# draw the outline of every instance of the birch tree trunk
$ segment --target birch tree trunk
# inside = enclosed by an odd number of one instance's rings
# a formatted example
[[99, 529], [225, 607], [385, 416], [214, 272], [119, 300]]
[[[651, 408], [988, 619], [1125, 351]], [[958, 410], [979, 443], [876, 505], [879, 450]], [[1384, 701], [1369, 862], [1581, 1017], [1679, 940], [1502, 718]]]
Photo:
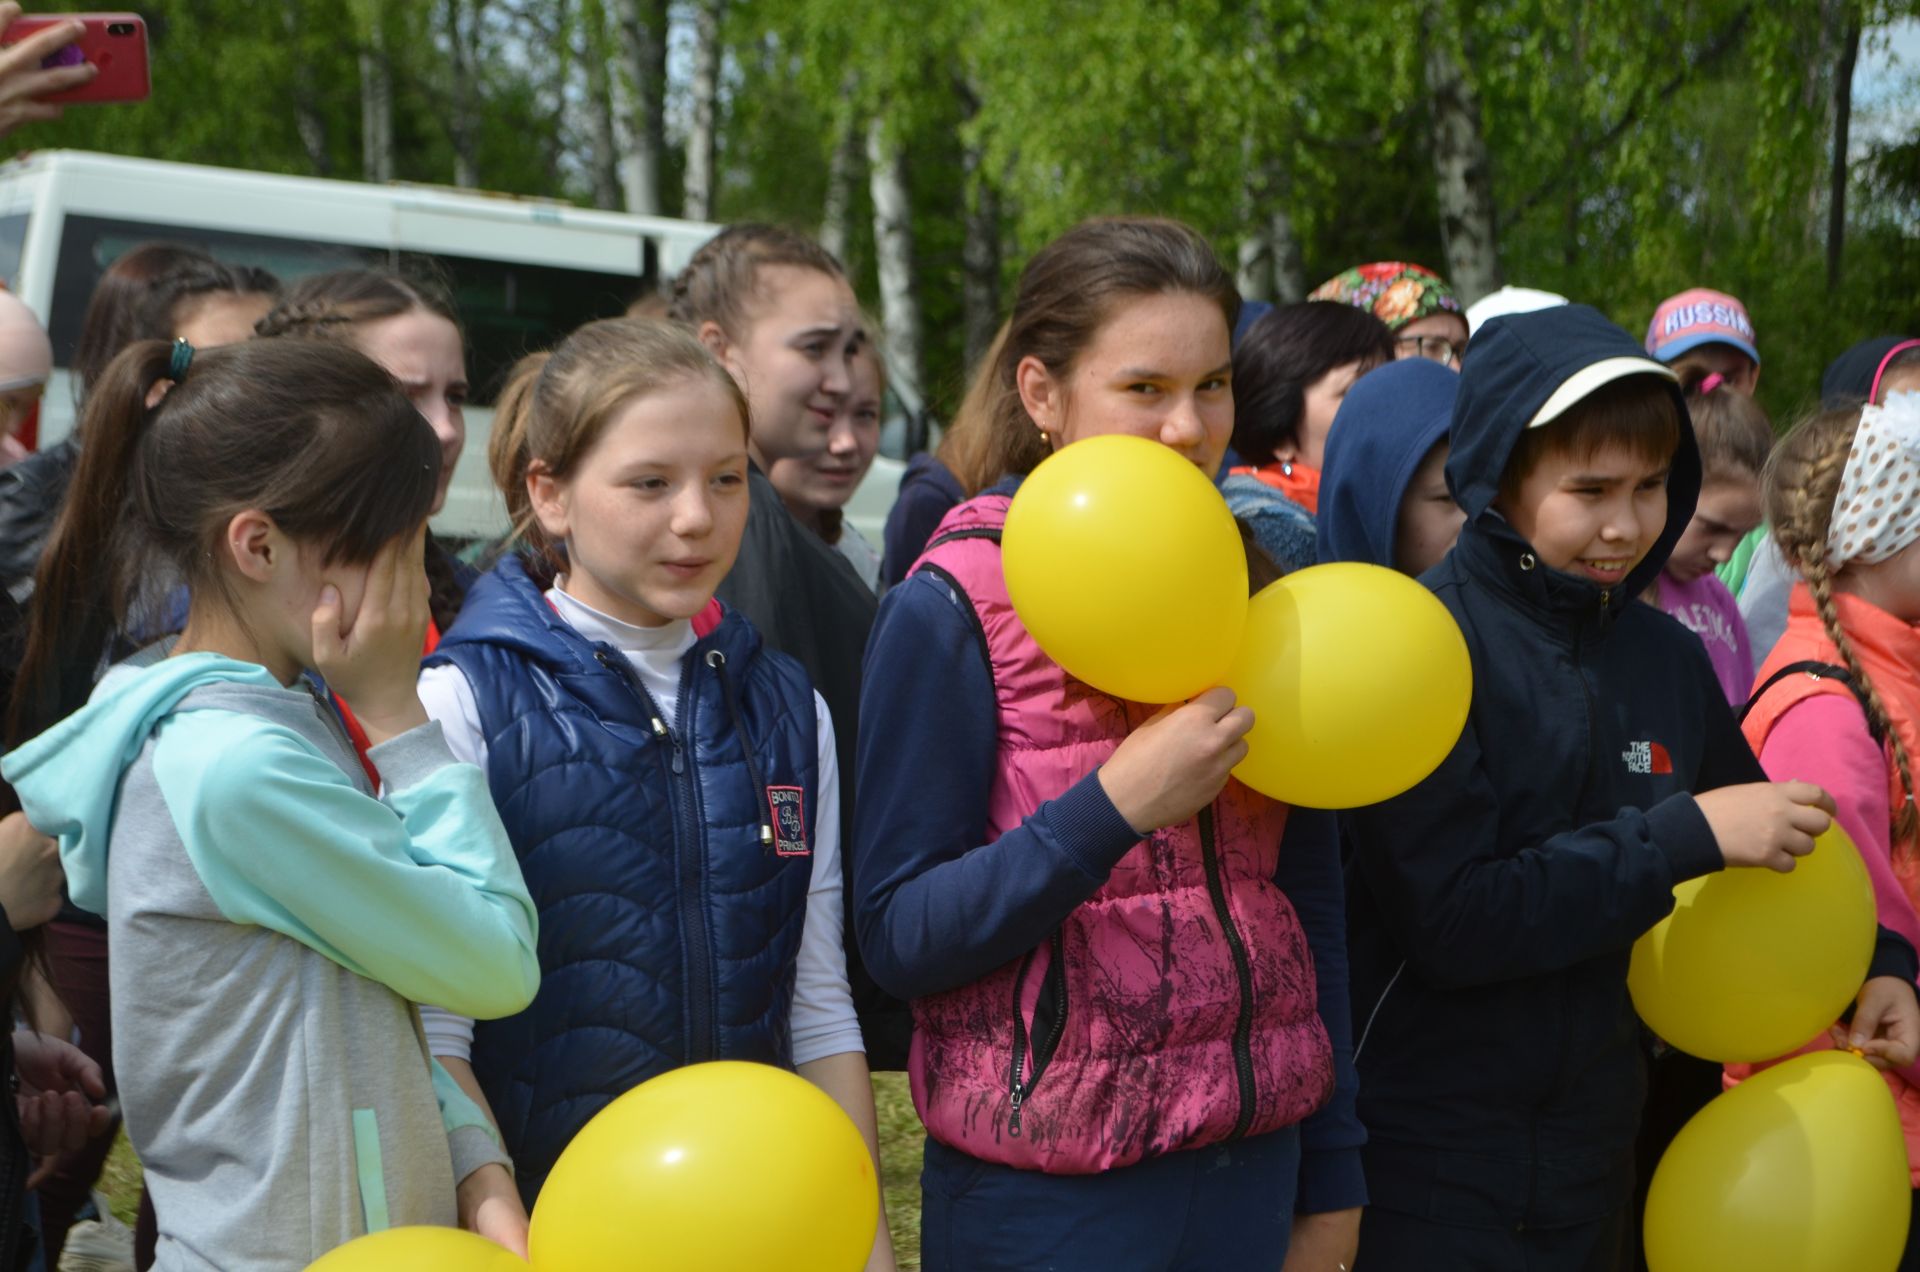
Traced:
[[862, 143], [862, 131], [855, 104], [858, 80], [857, 74], [850, 70], [843, 79], [822, 213], [819, 241], [843, 266], [847, 264], [853, 189]]
[[962, 157], [967, 174], [965, 220], [962, 253], [963, 283], [963, 335], [965, 366], [970, 369], [978, 366], [990, 347], [1000, 324], [1001, 206], [998, 188], [983, 169], [981, 148], [976, 144], [967, 145]]
[[1250, 133], [1241, 138], [1242, 166], [1240, 221], [1243, 231], [1236, 254], [1236, 286], [1243, 300], [1269, 300], [1273, 290], [1273, 250], [1262, 206], [1268, 198], [1266, 174], [1257, 154], [1258, 142]]
[[478, 10], [470, 12], [466, 0], [446, 0], [444, 11], [446, 34], [449, 47], [452, 87], [448, 131], [454, 155], [454, 185], [463, 188], [478, 187], [477, 144], [479, 125], [475, 31], [479, 18]]
[[[976, 138], [963, 138], [962, 153], [963, 178], [962, 309], [964, 366], [969, 376], [977, 368], [992, 344], [1000, 323], [1001, 227], [1000, 188], [986, 169], [984, 145]], [[972, 121], [982, 106], [970, 76], [956, 76], [955, 86], [965, 121]]]
[[887, 134], [883, 120], [876, 118], [868, 124], [867, 141], [881, 310], [889, 368], [903, 398], [916, 407], [923, 405], [921, 316], [915, 287], [910, 195], [903, 149]]
[[1296, 303], [1305, 299], [1308, 288], [1302, 251], [1294, 224], [1281, 199], [1276, 198], [1274, 206], [1268, 210], [1268, 241], [1272, 256], [1273, 283], [1272, 298], [1275, 304]]
[[1442, 0], [1428, 0], [1425, 15], [1425, 80], [1429, 98], [1437, 200], [1449, 280], [1465, 305], [1502, 286], [1489, 156], [1482, 131], [1479, 104], [1451, 44], [1457, 29]]
[[1851, 87], [1862, 35], [1862, 24], [1857, 11], [1848, 18], [1836, 61], [1832, 94], [1833, 127], [1826, 251], [1826, 286], [1829, 294], [1836, 293], [1841, 285], [1843, 269], [1850, 139]]
[[587, 90], [586, 106], [589, 128], [589, 161], [595, 208], [613, 210], [621, 207], [622, 192], [618, 169], [619, 156], [611, 81], [607, 17], [602, 0], [585, 0], [581, 10]]
[[306, 27], [306, 5], [300, 0], [289, 0], [282, 9], [283, 27], [289, 43], [295, 47], [292, 93], [296, 128], [302, 147], [315, 174], [321, 176], [331, 176], [332, 166], [325, 121], [318, 104], [318, 91], [311, 60], [302, 46]]
[[692, 71], [692, 116], [688, 142], [682, 215], [691, 220], [707, 220], [712, 216], [715, 179], [717, 94], [721, 55], [720, 29], [724, 0], [697, 0], [695, 11], [696, 38]]
[[364, 10], [363, 37], [358, 59], [361, 87], [363, 175], [368, 182], [383, 183], [393, 180], [393, 95], [391, 73], [380, 6], [376, 4]]
[[616, 135], [621, 155], [619, 168], [626, 208], [630, 212], [660, 216], [664, 210], [661, 165], [665, 149], [666, 48], [668, 25], [667, 0], [616, 0], [622, 58], [621, 73], [613, 77]]

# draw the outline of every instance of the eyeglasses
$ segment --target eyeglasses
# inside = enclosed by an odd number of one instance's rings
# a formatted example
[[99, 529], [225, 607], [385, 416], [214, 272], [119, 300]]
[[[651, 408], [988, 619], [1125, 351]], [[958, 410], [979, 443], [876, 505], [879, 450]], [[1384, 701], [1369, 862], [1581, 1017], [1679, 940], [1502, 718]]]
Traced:
[[1464, 355], [1464, 347], [1440, 336], [1426, 335], [1422, 336], [1400, 336], [1395, 339], [1396, 357], [1416, 356], [1447, 365], [1458, 364]]

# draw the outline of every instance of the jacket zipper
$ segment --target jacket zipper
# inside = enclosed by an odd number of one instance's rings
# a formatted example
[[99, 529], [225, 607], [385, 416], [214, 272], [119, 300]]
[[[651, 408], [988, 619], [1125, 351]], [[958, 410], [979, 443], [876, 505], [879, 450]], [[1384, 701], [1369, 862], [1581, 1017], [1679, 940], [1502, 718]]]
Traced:
[[[1064, 1032], [1068, 1013], [1063, 934], [1057, 929], [1048, 940], [1052, 956], [1046, 977], [1055, 991], [1057, 1009], [1044, 1039], [1036, 1039], [1033, 1068], [1030, 1074], [1024, 1073], [1029, 1038], [1020, 1003], [1025, 981], [1038, 951], [1030, 951], [1021, 964], [1013, 989], [1013, 1047], [1010, 1071], [1010, 1097], [1009, 1134], [1016, 1139], [1022, 1134], [1022, 1110], [1056, 1051]], [[1044, 986], [1040, 1001], [1047, 1000]]]
[[702, 883], [705, 845], [693, 813], [697, 797], [683, 736], [690, 733], [696, 702], [689, 690], [697, 659], [684, 658], [679, 696], [682, 711], [681, 734], [667, 727], [655, 699], [622, 655], [596, 645], [595, 658], [605, 667], [619, 673], [647, 710], [652, 733], [667, 744], [676, 838], [677, 903], [686, 951], [689, 1013], [688, 1064], [719, 1058], [712, 1025], [717, 1012], [714, 1001], [716, 990]]
[[1251, 970], [1245, 944], [1229, 910], [1217, 848], [1212, 806], [1199, 810], [1198, 821], [1209, 893], [1232, 956], [1238, 981], [1240, 1001], [1233, 1042], [1233, 1052], [1239, 1087], [1240, 1109], [1230, 1139], [1243, 1138], [1250, 1126], [1257, 1103], [1250, 1044], [1253, 1008], [1253, 992]]

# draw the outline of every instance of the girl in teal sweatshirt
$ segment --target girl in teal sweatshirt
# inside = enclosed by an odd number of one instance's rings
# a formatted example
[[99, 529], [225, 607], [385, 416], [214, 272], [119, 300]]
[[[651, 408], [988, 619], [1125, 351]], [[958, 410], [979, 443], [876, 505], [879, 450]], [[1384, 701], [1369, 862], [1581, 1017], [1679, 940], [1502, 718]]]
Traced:
[[[483, 1231], [519, 1202], [486, 1119], [429, 1060], [413, 1002], [432, 1001], [487, 1019], [521, 1011], [536, 991], [535, 913], [479, 770], [456, 762], [413, 691], [427, 608], [422, 539], [441, 460], [432, 432], [383, 370], [344, 347], [262, 340], [194, 355], [184, 344], [140, 343], [117, 358], [89, 398], [86, 451], [43, 565], [29, 652], [59, 647], [63, 592], [105, 569], [122, 618], [146, 585], [184, 582], [192, 599], [185, 631], [108, 672], [85, 708], [6, 757], [4, 769], [36, 827], [58, 836], [74, 902], [107, 918], [111, 935], [114, 1044], [125, 1120], [161, 1217], [156, 1269], [297, 1271], [351, 1237], [392, 1225], [465, 1223]], [[310, 672], [353, 701], [373, 745], [363, 765]]]

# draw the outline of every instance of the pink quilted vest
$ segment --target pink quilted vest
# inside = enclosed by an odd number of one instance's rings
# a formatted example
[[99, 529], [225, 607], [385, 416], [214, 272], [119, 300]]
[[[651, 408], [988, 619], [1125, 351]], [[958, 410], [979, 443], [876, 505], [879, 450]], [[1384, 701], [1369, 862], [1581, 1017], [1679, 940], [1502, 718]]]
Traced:
[[[1314, 969], [1303, 929], [1287, 897], [1272, 883], [1287, 809], [1232, 781], [1213, 805], [1192, 822], [1156, 833], [1127, 852], [1099, 890], [1069, 916], [1048, 942], [971, 985], [915, 1001], [910, 1076], [916, 1108], [933, 1137], [988, 1162], [1061, 1174], [1093, 1173], [1294, 1124], [1322, 1105], [1332, 1087], [1331, 1048], [1317, 1011]], [[1001, 568], [998, 534], [1010, 500], [983, 495], [952, 510], [915, 568], [935, 570], [962, 589], [979, 619], [992, 671], [998, 711], [999, 755], [989, 806], [989, 833], [1004, 834], [1099, 765], [1153, 709], [1108, 697], [1075, 680], [1038, 648], [1011, 607]]]

